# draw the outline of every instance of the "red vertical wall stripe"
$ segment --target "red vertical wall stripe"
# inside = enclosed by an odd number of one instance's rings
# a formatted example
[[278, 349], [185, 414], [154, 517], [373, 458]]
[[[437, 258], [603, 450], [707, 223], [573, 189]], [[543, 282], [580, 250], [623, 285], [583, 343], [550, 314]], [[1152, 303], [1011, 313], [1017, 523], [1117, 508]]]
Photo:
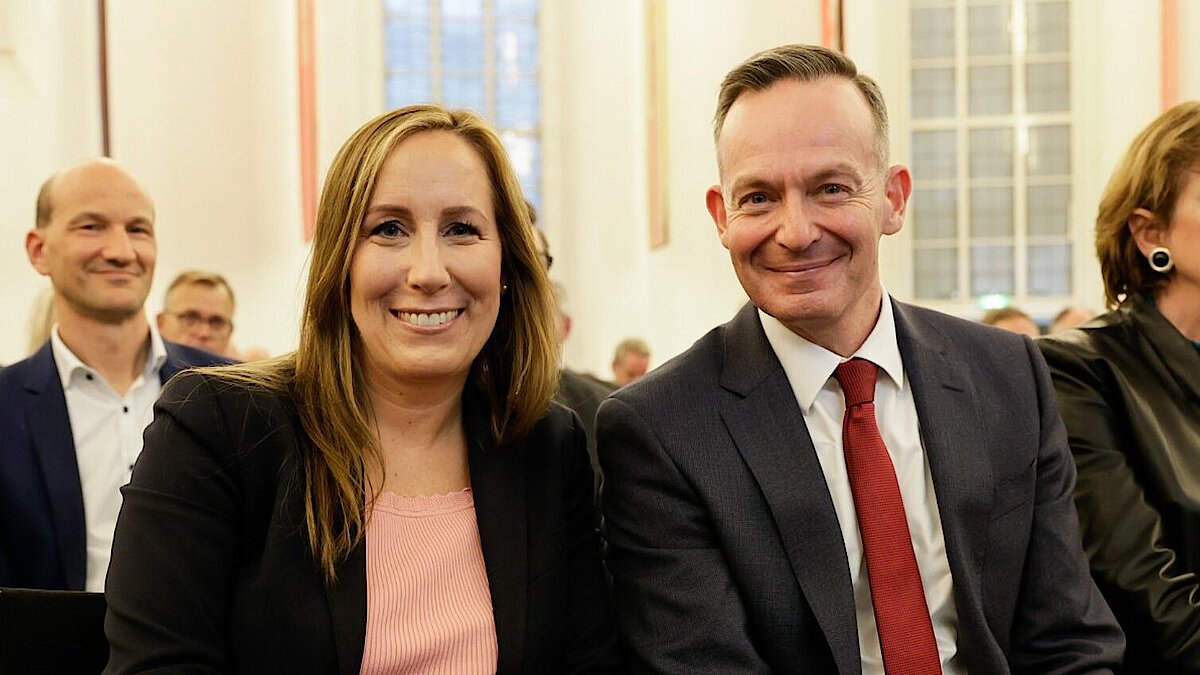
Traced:
[[314, 233], [317, 201], [316, 108], [315, 42], [315, 13], [313, 0], [297, 0], [298, 89], [299, 95], [299, 151], [303, 231], [304, 241], [311, 241]]

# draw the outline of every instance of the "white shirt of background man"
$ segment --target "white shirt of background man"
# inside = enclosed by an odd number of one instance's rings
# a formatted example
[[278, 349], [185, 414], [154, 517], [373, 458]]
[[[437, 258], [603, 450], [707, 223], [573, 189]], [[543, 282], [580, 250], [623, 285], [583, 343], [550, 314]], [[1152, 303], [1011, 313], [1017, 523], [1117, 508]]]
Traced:
[[115, 527], [122, 500], [120, 488], [129, 482], [133, 465], [142, 447], [142, 433], [153, 417], [152, 407], [161, 389], [159, 372], [167, 357], [165, 346], [155, 327], [150, 324], [150, 347], [144, 368], [125, 396], [118, 395], [98, 372], [84, 364], [62, 341], [56, 324], [52, 330], [51, 343], [68, 410], [82, 490], [86, 531], [86, 591], [103, 592]]

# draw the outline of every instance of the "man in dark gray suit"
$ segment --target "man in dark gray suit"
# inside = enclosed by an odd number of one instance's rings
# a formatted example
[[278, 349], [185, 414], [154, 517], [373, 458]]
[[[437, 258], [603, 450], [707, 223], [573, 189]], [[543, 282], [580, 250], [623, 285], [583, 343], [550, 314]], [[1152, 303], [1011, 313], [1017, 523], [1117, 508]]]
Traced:
[[606, 400], [598, 415], [599, 452], [606, 479], [603, 505], [617, 608], [632, 671], [675, 673], [1063, 673], [1109, 672], [1120, 664], [1124, 637], [1088, 574], [1071, 495], [1075, 474], [1044, 363], [1031, 340], [895, 301], [881, 287], [878, 270], [879, 240], [900, 230], [912, 184], [908, 169], [888, 164], [886, 110], [878, 87], [841, 54], [818, 47], [792, 45], [761, 52], [729, 73], [722, 84], [714, 126], [721, 184], [708, 189], [707, 205], [751, 304], [680, 356]]

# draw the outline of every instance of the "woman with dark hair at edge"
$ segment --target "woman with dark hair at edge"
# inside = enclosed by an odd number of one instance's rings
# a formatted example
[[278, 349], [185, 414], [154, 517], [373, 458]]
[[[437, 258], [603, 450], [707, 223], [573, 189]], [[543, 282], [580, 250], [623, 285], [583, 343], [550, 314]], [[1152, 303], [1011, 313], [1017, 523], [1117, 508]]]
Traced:
[[1077, 328], [1051, 335], [1037, 341], [1052, 371], [1058, 402], [1078, 469], [1075, 496], [1092, 573], [1129, 639], [1124, 670], [1128, 673], [1200, 673], [1200, 445], [1200, 102], [1187, 102], [1167, 110], [1138, 135], [1113, 174], [1103, 196], [1096, 223], [1096, 245], [1110, 311]]

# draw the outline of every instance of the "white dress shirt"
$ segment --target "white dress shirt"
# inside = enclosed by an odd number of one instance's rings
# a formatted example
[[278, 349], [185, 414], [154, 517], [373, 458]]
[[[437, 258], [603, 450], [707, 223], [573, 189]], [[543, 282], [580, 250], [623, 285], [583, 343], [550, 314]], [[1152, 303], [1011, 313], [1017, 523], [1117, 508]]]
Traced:
[[[876, 419], [889, 454], [893, 461], [942, 664], [944, 674], [966, 673], [957, 654], [958, 623], [938, 506], [928, 462], [921, 442], [918, 415], [911, 388], [907, 383], [896, 336], [895, 322], [889, 295], [885, 291], [877, 324], [854, 356], [866, 359], [880, 367], [875, 394]], [[808, 429], [833, 502], [845, 546], [854, 594], [863, 675], [884, 674], [881, 652], [855, 506], [847, 473], [842, 443], [844, 396], [832, 372], [846, 359], [797, 335], [776, 319], [759, 310], [764, 331], [787, 376]]]
[[167, 357], [164, 344], [155, 327], [150, 324], [150, 347], [145, 365], [125, 396], [118, 395], [97, 371], [83, 363], [62, 341], [56, 324], [52, 330], [51, 343], [68, 410], [82, 490], [86, 531], [86, 591], [103, 592], [115, 526], [121, 503], [120, 488], [129, 482], [133, 465], [142, 447], [142, 433], [153, 417], [152, 406], [161, 389], [159, 372]]

